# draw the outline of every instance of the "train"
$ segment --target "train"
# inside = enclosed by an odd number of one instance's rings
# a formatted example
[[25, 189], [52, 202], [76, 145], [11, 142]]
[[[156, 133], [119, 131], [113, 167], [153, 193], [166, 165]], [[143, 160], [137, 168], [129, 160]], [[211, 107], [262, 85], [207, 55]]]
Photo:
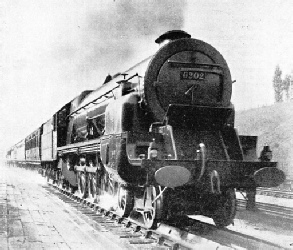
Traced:
[[257, 187], [274, 187], [279, 185], [285, 180], [285, 175], [272, 160], [272, 152], [268, 145], [264, 145], [261, 155], [257, 156], [257, 136], [239, 135], [234, 125], [235, 110], [231, 100], [233, 82], [228, 64], [218, 50], [206, 42], [193, 38], [187, 32], [180, 30], [171, 30], [158, 37], [155, 42], [160, 45], [156, 53], [123, 72], [107, 76], [104, 82], [97, 89], [84, 91], [61, 108], [48, 120], [23, 140], [9, 149], [7, 153], [7, 161], [11, 164], [17, 164], [40, 168], [42, 173], [50, 180], [73, 193], [77, 193], [83, 198], [90, 199], [97, 203], [101, 202], [103, 197], [112, 200], [111, 208], [120, 216], [137, 220], [148, 228], [155, 228], [162, 222], [183, 216], [198, 214], [212, 218], [216, 226], [225, 227], [233, 223], [236, 212], [236, 190], [254, 192]]

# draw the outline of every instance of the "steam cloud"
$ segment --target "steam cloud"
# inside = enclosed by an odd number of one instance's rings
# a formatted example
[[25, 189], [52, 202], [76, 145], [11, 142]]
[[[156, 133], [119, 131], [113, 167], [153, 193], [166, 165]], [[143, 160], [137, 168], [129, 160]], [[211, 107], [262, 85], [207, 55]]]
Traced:
[[147, 48], [152, 41], [160, 35], [165, 32], [172, 29], [181, 29], [184, 23], [184, 11], [186, 4], [186, 0], [144, 1], [118, 0], [105, 8], [90, 14], [87, 18], [83, 33], [83, 44], [86, 49], [83, 59], [81, 62], [82, 66], [81, 68], [88, 73], [94, 70], [105, 73], [115, 73], [126, 69], [131, 64], [137, 63], [138, 53], [140, 52], [139, 48]]

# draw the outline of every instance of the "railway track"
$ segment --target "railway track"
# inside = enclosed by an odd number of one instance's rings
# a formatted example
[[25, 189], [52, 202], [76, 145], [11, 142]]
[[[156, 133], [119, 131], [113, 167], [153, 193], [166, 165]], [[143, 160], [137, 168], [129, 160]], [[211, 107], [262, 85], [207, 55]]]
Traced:
[[273, 189], [263, 188], [257, 188], [257, 194], [259, 195], [263, 195], [272, 196], [278, 198], [280, 198], [293, 199], [293, 192], [289, 191], [285, 191]]
[[[293, 208], [272, 204], [257, 202], [256, 203], [256, 209], [261, 212], [268, 215], [284, 218], [293, 221]], [[237, 202], [238, 209], [245, 209], [246, 205], [246, 200], [238, 199]]]
[[[105, 237], [109, 237], [127, 249], [241, 249], [285, 249], [273, 243], [247, 235], [226, 229], [219, 229], [212, 225], [189, 218], [184, 221], [184, 226], [181, 221], [175, 222], [171, 225], [162, 223], [156, 230], [149, 230], [140, 226], [131, 220], [117, 216], [114, 212], [106, 210], [93, 202], [70, 193], [53, 184], [49, 184], [48, 189], [53, 192], [65, 203], [75, 208], [77, 212], [84, 220], [95, 228], [95, 230], [105, 233]], [[176, 225], [181, 225], [180, 227]]]

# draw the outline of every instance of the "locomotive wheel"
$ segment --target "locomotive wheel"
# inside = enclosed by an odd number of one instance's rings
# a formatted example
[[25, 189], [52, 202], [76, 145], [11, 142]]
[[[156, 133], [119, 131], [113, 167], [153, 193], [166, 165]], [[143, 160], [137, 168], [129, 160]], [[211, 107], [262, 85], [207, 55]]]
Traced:
[[50, 177], [49, 179], [49, 170], [47, 169], [45, 172], [46, 180], [49, 184]]
[[63, 179], [63, 188], [68, 192], [72, 194], [74, 194], [77, 189], [77, 188], [71, 185], [67, 180]]
[[91, 174], [89, 175], [88, 184], [88, 196], [89, 198], [94, 200], [95, 203], [97, 196], [97, 179], [95, 174]]
[[42, 171], [42, 176], [45, 177], [46, 177], [46, 170], [43, 166]]
[[50, 179], [51, 169], [48, 167], [47, 166], [45, 173], [46, 179], [49, 184]]
[[62, 174], [60, 170], [58, 170], [57, 173], [57, 183], [56, 183], [59, 188], [63, 188], [63, 181]]
[[133, 208], [134, 202], [133, 192], [130, 191], [125, 188], [124, 186], [120, 185], [119, 184], [118, 191], [118, 202], [117, 213], [122, 217], [128, 217]]
[[58, 184], [58, 181], [57, 183], [58, 179], [58, 172], [59, 171], [55, 170], [53, 172], [53, 184]]
[[58, 187], [62, 189], [63, 187], [64, 189], [63, 179], [61, 179], [61, 176], [59, 180], [58, 178], [57, 185]]
[[100, 195], [104, 195], [108, 190], [108, 182], [107, 175], [105, 174], [101, 176], [100, 185], [101, 189], [100, 191]]
[[230, 188], [225, 191], [218, 197], [218, 201], [216, 202], [217, 206], [212, 215], [212, 217], [216, 226], [222, 228], [227, 226], [233, 223], [233, 219], [234, 219], [236, 212], [236, 196], [234, 188]]
[[161, 190], [161, 187], [157, 187], [151, 186], [145, 188], [143, 199], [144, 201], [144, 207], [143, 216], [144, 224], [147, 228], [151, 228], [155, 229], [157, 227], [157, 223], [159, 219], [163, 219], [163, 195], [156, 199], [156, 197], [160, 194]]
[[84, 173], [82, 172], [80, 172], [78, 176], [78, 188], [82, 198], [86, 198], [87, 191], [86, 188], [86, 177]]

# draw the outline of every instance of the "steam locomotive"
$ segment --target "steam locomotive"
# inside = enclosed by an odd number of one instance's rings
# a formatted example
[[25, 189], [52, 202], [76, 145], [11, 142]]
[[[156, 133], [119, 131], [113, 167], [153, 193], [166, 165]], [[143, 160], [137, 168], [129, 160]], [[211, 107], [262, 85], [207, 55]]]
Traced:
[[160, 222], [180, 215], [199, 214], [212, 218], [217, 226], [224, 227], [233, 223], [236, 210], [235, 190], [251, 191], [259, 187], [272, 187], [281, 184], [285, 177], [283, 172], [277, 168], [277, 162], [271, 162], [272, 155], [269, 147], [265, 146], [259, 159], [256, 154], [257, 136], [239, 136], [234, 126], [234, 108], [231, 103], [232, 83], [229, 67], [220, 53], [210, 45], [200, 40], [194, 39], [185, 31], [174, 30], [163, 34], [155, 41], [162, 46], [154, 55], [144, 60], [122, 73], [107, 77], [103, 85], [93, 91], [85, 91], [65, 105], [46, 122], [24, 140], [10, 149], [7, 154], [9, 161], [41, 166], [45, 175], [63, 187], [77, 192], [83, 197], [100, 202], [103, 196], [114, 197], [112, 207], [120, 216], [135, 218], [149, 228], [154, 227]]

